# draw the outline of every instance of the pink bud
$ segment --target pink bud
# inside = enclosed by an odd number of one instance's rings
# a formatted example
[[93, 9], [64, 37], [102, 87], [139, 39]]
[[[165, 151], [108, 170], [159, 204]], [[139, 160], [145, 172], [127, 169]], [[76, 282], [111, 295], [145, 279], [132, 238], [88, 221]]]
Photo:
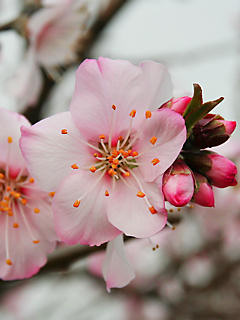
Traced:
[[189, 103], [191, 102], [192, 98], [187, 96], [182, 97], [173, 99], [172, 98], [172, 102], [171, 109], [180, 114], [181, 114], [182, 116], [185, 111]]
[[231, 161], [223, 156], [220, 155], [216, 153], [211, 153], [207, 156], [211, 161], [211, 169], [205, 173], [207, 177], [211, 180], [212, 185], [213, 185], [220, 188], [224, 188], [230, 186], [235, 186], [237, 183], [236, 176], [237, 172], [237, 168], [235, 164]]
[[208, 183], [207, 178], [199, 174], [194, 172], [194, 175], [197, 187], [194, 194], [193, 201], [198, 204], [202, 206], [209, 207], [213, 207], [214, 205], [214, 193], [212, 188], [210, 184]]
[[219, 120], [219, 122], [223, 123], [223, 126], [224, 124], [226, 134], [228, 134], [230, 136], [232, 134], [236, 127], [236, 121], [235, 121]]
[[194, 182], [191, 171], [188, 167], [183, 160], [178, 159], [169, 169], [165, 172], [163, 180], [163, 192], [166, 200], [173, 205], [177, 207], [181, 207], [186, 205], [191, 199], [193, 195], [194, 189]]

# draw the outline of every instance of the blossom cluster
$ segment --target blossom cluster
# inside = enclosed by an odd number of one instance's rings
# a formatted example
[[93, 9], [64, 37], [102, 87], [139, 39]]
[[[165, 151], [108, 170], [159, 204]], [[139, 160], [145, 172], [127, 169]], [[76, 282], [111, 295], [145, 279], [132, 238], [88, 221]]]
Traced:
[[2, 155], [0, 164], [1, 180], [1, 240], [0, 254], [1, 258], [0, 277], [5, 280], [31, 277], [46, 261], [46, 254], [53, 250], [57, 240], [69, 245], [78, 244], [96, 246], [107, 243], [107, 249], [102, 266], [102, 272], [108, 288], [125, 286], [134, 276], [134, 271], [124, 250], [123, 236], [146, 239], [156, 242], [162, 230], [166, 225], [170, 226], [165, 200], [176, 206], [183, 206], [192, 201], [204, 206], [213, 206], [213, 196], [212, 185], [222, 188], [236, 185], [236, 166], [229, 160], [204, 148], [221, 144], [227, 140], [235, 128], [236, 123], [208, 113], [221, 99], [202, 104], [199, 86], [195, 85], [193, 98], [173, 99], [171, 79], [165, 67], [158, 63], [146, 61], [137, 66], [133, 65], [127, 61], [100, 58], [85, 60], [79, 67], [76, 74], [76, 84], [69, 111], [54, 115], [31, 126], [24, 117], [2, 109], [0, 120], [5, 129], [1, 135]]

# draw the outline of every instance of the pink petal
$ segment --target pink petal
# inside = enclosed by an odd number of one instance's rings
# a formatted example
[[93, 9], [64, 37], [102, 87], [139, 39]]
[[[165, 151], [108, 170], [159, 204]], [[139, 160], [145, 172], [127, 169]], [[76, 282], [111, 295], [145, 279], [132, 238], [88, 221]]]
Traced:
[[[6, 280], [10, 280], [28, 278], [38, 272], [40, 268], [46, 263], [46, 257], [48, 253], [52, 252], [56, 244], [56, 236], [54, 232], [51, 213], [49, 205], [40, 202], [33, 204], [41, 209], [38, 215], [26, 207], [23, 212], [16, 208], [16, 217], [11, 217], [0, 215], [0, 258], [1, 262], [0, 267], [0, 278]], [[6, 219], [8, 219], [8, 237], [9, 257], [13, 263], [10, 266], [5, 262], [6, 258], [6, 240], [5, 236], [6, 226]], [[23, 215], [23, 213], [31, 230], [31, 232], [34, 236], [34, 240], [40, 240], [39, 244], [33, 243], [33, 239], [26, 225]], [[19, 228], [13, 228], [13, 224], [15, 222], [19, 223]]]
[[[57, 114], [41, 121], [29, 128], [25, 127], [22, 127], [22, 137], [20, 142], [20, 146], [28, 166], [29, 170], [34, 177], [40, 188], [46, 191], [55, 191], [62, 179], [73, 171], [71, 165], [75, 163], [83, 165], [83, 166], [92, 162], [89, 151], [87, 146], [80, 141], [81, 137], [73, 123], [69, 112]], [[69, 134], [62, 134], [61, 129], [67, 129]]]
[[134, 121], [135, 125], [143, 118], [146, 110], [153, 110], [158, 108], [165, 100], [170, 98], [172, 88], [168, 73], [162, 65], [152, 62], [145, 62], [139, 66], [133, 65], [127, 61], [119, 60], [112, 60], [105, 58], [100, 58], [97, 60], [85, 60], [79, 67], [77, 73], [75, 92], [71, 104], [71, 111], [76, 124], [84, 135], [89, 139], [96, 139], [100, 134], [104, 134], [108, 137], [112, 123], [112, 105], [116, 105], [116, 119], [114, 127], [114, 135], [118, 136], [122, 132], [128, 129], [130, 119], [129, 114], [133, 108], [137, 111]]
[[36, 57], [40, 63], [47, 67], [55, 66], [61, 64], [68, 63], [76, 58], [76, 52], [75, 47], [77, 42], [85, 32], [85, 22], [88, 17], [86, 11], [82, 10], [83, 5], [79, 4], [76, 4], [76, 1], [69, 0], [65, 0], [52, 7], [40, 9], [30, 17], [28, 24], [28, 28], [30, 35], [31, 42], [36, 51]]
[[[164, 207], [164, 201], [161, 189], [156, 183], [146, 183], [141, 180], [141, 183], [147, 198], [149, 199], [150, 203], [159, 213], [153, 214], [149, 211], [149, 207], [144, 198], [140, 198], [136, 195], [140, 188], [136, 184], [133, 178], [130, 177], [124, 180], [126, 180], [129, 186], [121, 181], [116, 182], [114, 193], [109, 195], [108, 215], [109, 221], [120, 230], [127, 235], [142, 238], [149, 237], [161, 230], [166, 225], [167, 218]], [[133, 170], [137, 175], [137, 169]]]
[[[135, 147], [139, 152], [144, 154], [137, 161], [142, 164], [139, 167], [146, 181], [152, 181], [165, 172], [175, 160], [179, 154], [186, 139], [186, 132], [185, 123], [183, 117], [177, 113], [167, 108], [165, 108], [152, 112], [151, 119], [145, 119], [142, 124], [141, 131], [139, 129], [139, 139]], [[150, 142], [151, 137], [155, 137], [158, 139], [154, 145]], [[152, 159], [158, 159], [160, 162], [153, 166]]]
[[[25, 167], [25, 162], [22, 156], [21, 152], [19, 148], [19, 140], [21, 135], [20, 128], [23, 125], [30, 128], [30, 123], [25, 117], [14, 112], [9, 111], [4, 109], [0, 109], [0, 125], [1, 129], [0, 148], [1, 152], [0, 153], [0, 163], [2, 168], [5, 168], [5, 163], [7, 163], [9, 167], [11, 176], [16, 176], [21, 169]], [[12, 143], [8, 143], [8, 137], [12, 137]]]
[[[76, 173], [74, 173], [65, 179], [61, 184], [55, 195], [53, 203], [53, 210], [55, 218], [55, 225], [57, 233], [61, 240], [69, 244], [76, 244], [76, 243], [92, 245], [99, 245], [116, 237], [120, 233], [107, 219], [106, 209], [109, 198], [105, 196], [106, 189], [110, 190], [108, 184], [103, 180], [96, 184], [102, 174], [98, 172], [94, 173], [80, 170]], [[82, 197], [79, 207], [73, 207], [74, 202]]]
[[103, 264], [103, 275], [106, 282], [106, 287], [109, 292], [111, 288], [121, 288], [127, 285], [135, 276], [133, 269], [129, 263], [124, 249], [123, 236], [121, 235], [108, 243], [107, 247], [106, 254]]

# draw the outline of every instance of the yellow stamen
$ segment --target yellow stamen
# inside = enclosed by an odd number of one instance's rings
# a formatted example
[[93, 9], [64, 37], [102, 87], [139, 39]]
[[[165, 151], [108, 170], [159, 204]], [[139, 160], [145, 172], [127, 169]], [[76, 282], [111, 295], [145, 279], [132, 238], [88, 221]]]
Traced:
[[96, 171], [96, 167], [94, 166], [92, 166], [92, 168], [91, 166], [89, 170], [94, 173]]
[[34, 178], [31, 177], [29, 180], [30, 183], [34, 183], [35, 179], [34, 181]]
[[77, 206], [78, 208], [80, 204], [80, 200], [76, 200], [73, 205], [73, 207], [77, 208]]
[[38, 214], [39, 212], [40, 214], [40, 209], [38, 208], [34, 208], [34, 213]]
[[0, 179], [4, 179], [5, 177], [6, 176], [2, 173], [0, 173]]
[[75, 169], [79, 169], [79, 168], [76, 163], [70, 166], [72, 167], [70, 168]]
[[23, 198], [22, 197], [21, 202], [24, 206], [25, 205], [27, 204], [27, 199]]
[[19, 224], [17, 223], [13, 223], [13, 228], [18, 228], [19, 226]]
[[145, 197], [145, 193], [144, 193], [140, 191], [137, 193], [137, 195], [138, 197], [143, 198]]
[[7, 263], [10, 267], [12, 265], [12, 261], [10, 259], [6, 259], [5, 263], [6, 261], [6, 265]]
[[55, 194], [55, 192], [49, 192], [48, 195], [53, 198]]
[[136, 114], [136, 110], [133, 109], [130, 113], [129, 115], [133, 118], [134, 118]]
[[154, 145], [156, 143], [157, 139], [154, 135], [150, 140], [150, 142]]
[[99, 135], [99, 139], [101, 140], [102, 138], [104, 140], [105, 139], [105, 135], [101, 134], [103, 135]]
[[158, 158], [156, 158], [152, 160], [152, 163], [154, 166], [158, 164], [160, 161]]
[[41, 241], [39, 240], [34, 240], [32, 242], [35, 244], [37, 244]]
[[149, 211], [153, 214], [156, 214], [157, 212], [157, 210], [152, 206], [153, 207], [149, 207]]
[[151, 118], [152, 114], [151, 111], [147, 110], [145, 114], [146, 119]]
[[134, 151], [133, 151], [131, 155], [134, 156], [132, 157], [138, 156], [138, 152]]
[[11, 136], [8, 137], [8, 142], [9, 144], [13, 142], [13, 140]]

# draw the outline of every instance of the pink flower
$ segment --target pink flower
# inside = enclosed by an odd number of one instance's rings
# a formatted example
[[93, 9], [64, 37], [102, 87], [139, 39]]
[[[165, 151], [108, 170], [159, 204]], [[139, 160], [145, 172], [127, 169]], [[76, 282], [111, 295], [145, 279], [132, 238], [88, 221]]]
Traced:
[[29, 33], [30, 43], [34, 49], [38, 63], [46, 67], [52, 67], [61, 64], [65, 64], [73, 61], [76, 59], [77, 51], [77, 45], [79, 49], [81, 45], [81, 41], [85, 34], [86, 24], [89, 19], [89, 15], [86, 6], [85, 1], [61, 0], [61, 1], [52, 6], [41, 9], [31, 16], [28, 22], [27, 28]]
[[207, 178], [195, 172], [194, 171], [194, 175], [197, 187], [194, 194], [194, 199], [193, 197], [194, 202], [200, 205], [207, 207], [213, 207], [214, 205], [214, 194], [213, 190], [211, 186], [208, 182]]
[[174, 162], [174, 164], [165, 172], [163, 180], [163, 192], [166, 200], [173, 205], [177, 207], [185, 206], [191, 199], [193, 195], [194, 189], [194, 182], [191, 170], [188, 167], [183, 160], [179, 159]]
[[34, 179], [29, 175], [19, 147], [20, 130], [20, 126], [30, 127], [29, 123], [23, 116], [0, 108], [0, 119], [1, 129], [0, 146], [1, 150], [0, 159], [0, 254], [0, 279], [8, 280], [27, 278], [38, 272], [39, 268], [46, 263], [46, 255], [54, 249], [55, 245], [56, 237], [53, 226], [52, 213], [50, 207], [50, 197], [44, 192], [38, 190], [35, 186]]
[[161, 176], [177, 157], [186, 139], [186, 132], [183, 118], [177, 113], [165, 108], [159, 111], [157, 108], [171, 96], [171, 82], [168, 74], [162, 65], [152, 62], [144, 62], [139, 66], [135, 66], [126, 61], [101, 58], [97, 60], [85, 60], [78, 69], [75, 90], [71, 105], [71, 112], [61, 113], [41, 121], [30, 128], [23, 126], [21, 146], [30, 171], [35, 177], [39, 185], [46, 191], [56, 191], [53, 203], [56, 229], [61, 240], [69, 244], [81, 243], [82, 244], [97, 245], [113, 239], [121, 233], [141, 238], [149, 237], [162, 229], [167, 221], [161, 188]]

